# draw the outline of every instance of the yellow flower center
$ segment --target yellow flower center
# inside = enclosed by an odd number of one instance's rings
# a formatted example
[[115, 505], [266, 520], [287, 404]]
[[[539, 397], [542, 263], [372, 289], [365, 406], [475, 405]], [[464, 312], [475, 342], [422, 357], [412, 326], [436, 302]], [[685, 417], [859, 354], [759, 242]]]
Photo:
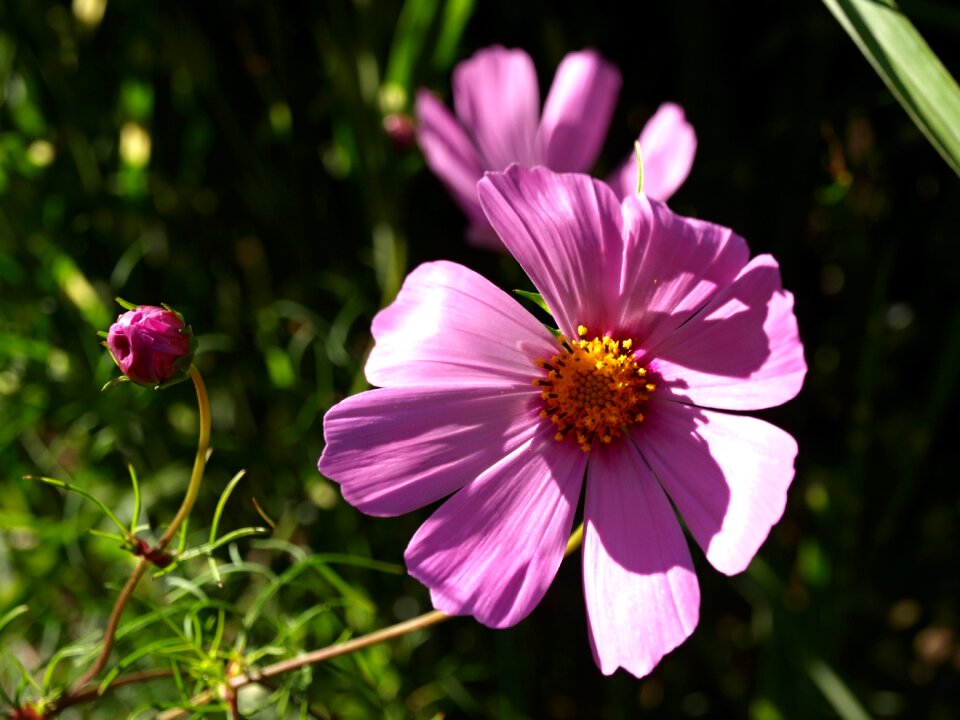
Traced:
[[554, 439], [561, 441], [569, 436], [574, 437], [582, 450], [587, 453], [597, 439], [606, 444], [621, 436], [625, 427], [645, 420], [641, 409], [656, 386], [647, 379], [647, 370], [637, 364], [631, 351], [632, 339], [615, 340], [607, 336], [586, 340], [587, 328], [581, 325], [577, 328], [580, 339], [571, 342], [562, 336], [558, 339], [563, 350], [548, 360], [536, 361], [546, 372], [545, 377], [534, 379], [533, 384], [541, 387], [544, 407], [539, 416], [551, 419], [558, 429]]

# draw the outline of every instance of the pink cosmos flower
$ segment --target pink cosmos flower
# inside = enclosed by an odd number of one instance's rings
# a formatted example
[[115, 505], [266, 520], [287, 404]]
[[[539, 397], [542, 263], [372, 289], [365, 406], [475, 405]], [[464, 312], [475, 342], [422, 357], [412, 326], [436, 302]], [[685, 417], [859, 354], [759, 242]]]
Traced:
[[562, 334], [559, 340], [513, 298], [467, 268], [446, 261], [423, 264], [408, 276], [396, 300], [373, 319], [375, 344], [364, 369], [369, 382], [380, 387], [351, 397], [333, 407], [324, 418], [326, 446], [318, 468], [341, 486], [345, 499], [367, 514], [389, 516], [406, 513], [450, 496], [422, 525], [404, 552], [409, 572], [429, 588], [434, 606], [448, 614], [469, 614], [491, 627], [513, 626], [538, 604], [557, 572], [585, 483], [583, 578], [591, 645], [599, 668], [608, 675], [621, 666], [639, 678], [690, 635], [699, 619], [699, 588], [675, 507], [714, 568], [729, 575], [744, 570], [783, 511], [797, 448], [793, 437], [763, 420], [726, 412], [767, 408], [787, 401], [799, 392], [806, 370], [790, 293], [783, 291], [777, 261], [765, 254], [750, 260], [746, 242], [727, 228], [679, 216], [642, 194], [619, 200], [609, 186], [588, 177], [513, 166], [504, 173], [488, 173], [479, 185], [480, 202], [493, 227], [540, 291]]
[[[531, 57], [524, 51], [496, 46], [481, 50], [455, 68], [453, 76], [454, 117], [429, 91], [421, 89], [416, 96], [417, 137], [429, 166], [444, 183], [469, 219], [468, 239], [490, 249], [504, 249], [480, 207], [476, 186], [485, 171], [503, 171], [514, 162], [526, 167], [543, 166], [562, 172], [589, 172], [599, 154], [608, 129], [621, 84], [620, 71], [591, 50], [569, 53], [559, 65], [541, 114], [538, 81]], [[687, 178], [696, 149], [696, 134], [679, 106], [668, 102], [660, 107], [638, 136], [644, 165], [644, 193], [665, 202]], [[607, 181], [621, 198], [637, 192], [638, 170], [633, 150]]]

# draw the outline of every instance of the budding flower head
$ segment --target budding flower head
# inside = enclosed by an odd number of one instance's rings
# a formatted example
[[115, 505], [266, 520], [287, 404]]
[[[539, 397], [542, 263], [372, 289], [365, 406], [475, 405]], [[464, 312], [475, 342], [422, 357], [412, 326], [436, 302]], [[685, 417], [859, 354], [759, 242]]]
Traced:
[[160, 307], [146, 305], [136, 306], [118, 298], [117, 302], [127, 309], [108, 330], [104, 344], [124, 375], [107, 384], [104, 389], [122, 381], [129, 380], [141, 385], [157, 388], [165, 387], [185, 379], [191, 365], [196, 343], [191, 328], [185, 324], [182, 315], [166, 305]]

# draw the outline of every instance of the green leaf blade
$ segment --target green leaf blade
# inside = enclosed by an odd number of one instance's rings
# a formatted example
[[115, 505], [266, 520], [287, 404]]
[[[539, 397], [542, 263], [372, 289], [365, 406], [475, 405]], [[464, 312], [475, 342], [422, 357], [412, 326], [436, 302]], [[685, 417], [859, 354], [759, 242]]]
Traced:
[[874, 0], [822, 0], [871, 64], [923, 134], [956, 173], [960, 176], [960, 88], [917, 30], [893, 2]]

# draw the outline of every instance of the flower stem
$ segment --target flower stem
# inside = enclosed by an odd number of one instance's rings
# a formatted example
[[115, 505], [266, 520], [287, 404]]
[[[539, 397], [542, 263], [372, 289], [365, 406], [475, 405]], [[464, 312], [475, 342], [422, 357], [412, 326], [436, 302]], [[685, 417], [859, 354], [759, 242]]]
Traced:
[[103, 646], [97, 660], [75, 684], [70, 694], [78, 691], [94, 679], [105, 666], [114, 645], [116, 632], [123, 612], [139, 581], [149, 566], [149, 561], [142, 556], [137, 565], [118, 596], [104, 632]]
[[197, 498], [206, 464], [211, 432], [211, 417], [209, 401], [205, 385], [201, 375], [194, 365], [190, 365], [189, 374], [195, 387], [198, 402], [200, 425], [198, 446], [190, 482], [184, 499], [178, 512], [155, 547], [160, 550], [164, 550], [171, 541], [182, 524], [190, 513]]
[[[198, 446], [190, 482], [185, 496], [178, 512], [157, 544], [156, 549], [163, 550], [171, 541], [179, 528], [189, 514], [197, 498], [206, 463], [211, 431], [211, 417], [208, 396], [203, 379], [196, 367], [191, 365], [189, 373], [195, 387], [199, 407], [200, 427]], [[146, 557], [142, 557], [116, 600], [105, 630], [102, 649], [96, 661], [73, 686], [71, 695], [79, 691], [96, 677], [105, 667], [114, 646], [116, 633], [124, 610], [140, 580], [150, 565], [150, 561]]]

